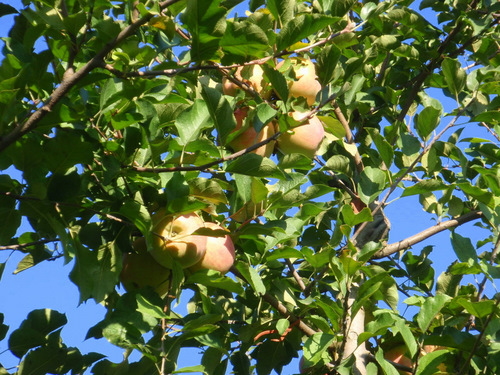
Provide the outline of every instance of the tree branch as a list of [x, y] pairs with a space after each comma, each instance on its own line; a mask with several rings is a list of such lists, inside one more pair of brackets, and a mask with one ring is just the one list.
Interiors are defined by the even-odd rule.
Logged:
[[[71, 67], [66, 71], [64, 75], [61, 83], [52, 93], [42, 106], [37, 110], [23, 123], [18, 124], [11, 132], [0, 138], [0, 153], [13, 143], [27, 133], [36, 128], [38, 124], [48, 113], [52, 111], [55, 106], [80, 80], [97, 67], [101, 66], [103, 59], [119, 44], [130, 36], [140, 27], [148, 22], [153, 16], [153, 14], [148, 14], [125, 28], [120, 32], [116, 38], [109, 42], [93, 57], [80, 69], [75, 72]], [[168, 0], [159, 4], [163, 9], [180, 0]]]
[[34, 246], [41, 244], [56, 242], [60, 241], [60, 239], [55, 238], [57, 239], [44, 239], [36, 241], [19, 244], [11, 245], [0, 246], [0, 250], [21, 250], [27, 247]]
[[448, 229], [456, 227], [468, 222], [481, 218], [483, 212], [479, 211], [473, 211], [456, 218], [440, 223], [403, 240], [388, 245], [382, 249], [373, 256], [374, 259], [378, 259], [389, 256], [399, 251], [407, 249], [412, 246], [427, 239], [436, 234]]

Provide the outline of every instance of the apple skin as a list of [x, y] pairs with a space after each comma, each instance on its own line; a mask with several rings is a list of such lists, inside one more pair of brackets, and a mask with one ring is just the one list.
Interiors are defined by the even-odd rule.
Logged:
[[[294, 57], [292, 58], [293, 68], [295, 73], [296, 79], [288, 82], [289, 90], [289, 95], [296, 98], [301, 97], [305, 97], [309, 106], [311, 106], [315, 103], [317, 94], [321, 91], [321, 85], [317, 79], [314, 63], [311, 60]], [[286, 62], [284, 60], [277, 64], [277, 70]]]
[[[245, 149], [274, 135], [275, 133], [274, 125], [270, 123], [265, 126], [262, 129], [258, 134], [255, 129], [252, 125], [251, 125], [228, 144], [235, 152]], [[243, 107], [241, 108], [237, 108], [234, 113], [236, 120], [236, 127], [234, 131], [237, 131], [242, 128], [244, 121], [248, 114], [249, 107]], [[251, 152], [255, 153], [263, 157], [270, 157], [274, 149], [275, 141], [271, 141]]]
[[[254, 66], [242, 67], [238, 67], [234, 75], [236, 79], [245, 83], [258, 93], [262, 94], [264, 91], [265, 82], [263, 80], [264, 72], [262, 68], [258, 65], [252, 65]], [[222, 87], [224, 95], [236, 96], [237, 92], [242, 89], [237, 85], [229, 80], [228, 78], [224, 77], [222, 83]], [[250, 79], [244, 79], [242, 76], [242, 72], [244, 68], [250, 70], [251, 74]]]
[[[278, 147], [284, 154], [299, 153], [313, 159], [323, 139], [325, 134], [323, 126], [320, 120], [315, 115], [301, 124], [280, 135], [278, 139]], [[306, 113], [298, 112], [291, 112], [291, 116], [298, 121], [302, 119], [306, 116]]]
[[162, 210], [153, 215], [153, 241], [151, 253], [152, 257], [162, 266], [170, 269], [174, 266], [174, 262], [181, 265], [184, 268], [190, 267], [199, 261], [204, 255], [206, 250], [207, 236], [192, 234], [197, 230], [204, 227], [204, 221], [195, 213], [191, 213], [180, 215], [165, 215], [164, 211]]
[[[134, 244], [136, 249], [141, 246], [137, 253], [127, 253], [123, 254], [122, 265], [122, 270], [120, 274], [120, 280], [126, 291], [131, 291], [149, 286], [153, 288], [162, 298], [169, 292], [171, 270], [165, 268], [156, 262], [154, 258], [147, 252], [144, 238], [140, 238], [135, 242], [143, 240], [141, 244]], [[142, 243], [144, 250], [142, 252]]]
[[[203, 269], [209, 269], [218, 271], [223, 274], [227, 273], [234, 263], [235, 255], [235, 250], [233, 242], [229, 234], [222, 237], [207, 236], [206, 252], [203, 258], [189, 269], [194, 272]], [[208, 228], [215, 230], [226, 230], [218, 224], [208, 222], [204, 224]]]

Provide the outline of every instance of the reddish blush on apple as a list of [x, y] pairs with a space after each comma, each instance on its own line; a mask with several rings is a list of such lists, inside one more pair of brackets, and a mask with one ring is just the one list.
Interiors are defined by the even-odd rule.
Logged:
[[[227, 144], [235, 151], [243, 150], [260, 142], [274, 135], [275, 133], [274, 125], [271, 122], [263, 127], [258, 134], [255, 128], [250, 123], [247, 128], [235, 138]], [[247, 118], [249, 109], [248, 107], [244, 107], [240, 108], [237, 108], [234, 113], [236, 120], [236, 127], [234, 131], [240, 130], [244, 125], [245, 119]], [[275, 141], [273, 140], [251, 152], [253, 152], [263, 157], [270, 157], [274, 149]]]
[[[292, 57], [291, 60], [296, 79], [288, 82], [290, 96], [295, 98], [302, 97], [306, 98], [308, 105], [311, 106], [315, 103], [317, 94], [321, 91], [321, 85], [317, 79], [314, 63], [310, 60], [296, 57]], [[285, 62], [284, 60], [277, 64], [277, 69], [280, 69]]]
[[[206, 252], [201, 260], [190, 268], [190, 270], [195, 271], [202, 269], [209, 269], [218, 271], [224, 274], [228, 272], [234, 262], [235, 256], [235, 250], [233, 242], [229, 235], [223, 236], [207, 236]], [[207, 222], [205, 227], [215, 230], [226, 230], [218, 224]]]
[[153, 223], [153, 242], [151, 254], [156, 261], [161, 265], [167, 268], [172, 268], [175, 262], [185, 268], [192, 266], [196, 263], [204, 256], [206, 250], [207, 236], [192, 234], [197, 230], [204, 227], [204, 222], [195, 212], [179, 215], [165, 215], [165, 211], [161, 210], [152, 216]]

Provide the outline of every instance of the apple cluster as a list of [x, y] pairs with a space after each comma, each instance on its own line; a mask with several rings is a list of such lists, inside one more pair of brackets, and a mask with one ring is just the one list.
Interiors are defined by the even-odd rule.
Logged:
[[[307, 112], [292, 111], [288, 115], [300, 124], [278, 136], [277, 142], [271, 141], [252, 152], [267, 158], [273, 153], [275, 146], [284, 154], [299, 153], [310, 158], [314, 157], [324, 137], [324, 129], [320, 120], [315, 116], [307, 116]], [[304, 97], [309, 106], [313, 105], [320, 90], [321, 86], [317, 79], [314, 63], [310, 60], [295, 57], [290, 59], [295, 79], [288, 81], [289, 95], [294, 98]], [[249, 113], [249, 107], [244, 106], [236, 109], [234, 113], [237, 125], [234, 131], [238, 135], [227, 144], [235, 151], [240, 151], [273, 136], [277, 132], [278, 126], [276, 122], [271, 122], [265, 125], [259, 132], [250, 124], [246, 121]], [[240, 67], [235, 71], [234, 78], [266, 99], [271, 97], [272, 90], [264, 79], [264, 71], [258, 64], [244, 68]], [[240, 86], [225, 77], [222, 86], [224, 94], [234, 96], [241, 90]], [[249, 79], [243, 79], [243, 69], [248, 69]], [[284, 66], [285, 61], [281, 61], [277, 66], [278, 71]]]
[[[227, 234], [225, 229], [216, 223], [204, 222], [199, 215], [194, 212], [180, 215], [170, 215], [161, 210], [152, 216], [153, 226], [153, 243], [150, 251], [148, 251], [145, 239], [141, 237], [134, 241], [133, 246], [135, 253], [124, 253], [120, 278], [124, 288], [128, 291], [150, 286], [161, 296], [167, 295], [169, 289], [171, 272], [172, 267], [180, 266], [193, 272], [203, 269], [210, 269], [224, 273], [228, 272], [234, 262], [235, 256], [235, 249], [231, 237]], [[205, 233], [197, 234], [207, 227], [214, 235], [209, 235]]]

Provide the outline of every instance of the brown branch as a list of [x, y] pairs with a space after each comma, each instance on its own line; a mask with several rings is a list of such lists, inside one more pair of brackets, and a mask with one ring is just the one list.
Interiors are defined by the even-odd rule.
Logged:
[[288, 267], [292, 273], [293, 276], [301, 290], [304, 291], [306, 290], [306, 287], [302, 279], [296, 270], [291, 260], [287, 258], [285, 261], [286, 262]]
[[0, 246], [0, 250], [21, 250], [27, 247], [34, 246], [41, 244], [56, 242], [60, 241], [60, 239], [55, 238], [57, 239], [46, 239], [30, 242], [20, 244], [10, 245]]
[[249, 153], [270, 142], [277, 139], [282, 133], [278, 131], [272, 136], [247, 148], [234, 153], [230, 155], [202, 165], [200, 166], [190, 166], [166, 167], [160, 168], [150, 167], [128, 166], [124, 166], [124, 168], [128, 168], [140, 172], [162, 173], [166, 172], [187, 171], [204, 171], [209, 169], [215, 165], [223, 163], [223, 162], [235, 159], [245, 154]]
[[429, 238], [432, 236], [445, 230], [453, 228], [474, 220], [481, 218], [483, 212], [479, 211], [472, 211], [457, 218], [442, 222], [423, 231], [405, 239], [386, 246], [376, 253], [373, 257], [374, 259], [378, 259], [389, 256], [399, 251], [407, 249], [412, 246]]
[[[130, 36], [140, 27], [148, 22], [153, 16], [153, 14], [149, 14], [123, 29], [116, 38], [109, 42], [92, 58], [80, 69], [75, 72], [71, 67], [66, 71], [63, 77], [61, 84], [54, 90], [49, 98], [44, 102], [43, 106], [38, 109], [28, 118], [26, 122], [18, 124], [11, 132], [0, 138], [0, 152], [4, 150], [13, 143], [27, 133], [36, 128], [38, 124], [47, 114], [53, 110], [55, 106], [79, 81], [97, 67], [101, 66], [103, 60], [115, 47]], [[179, 1], [180, 0], [167, 0], [160, 4], [160, 8], [165, 8]]]

